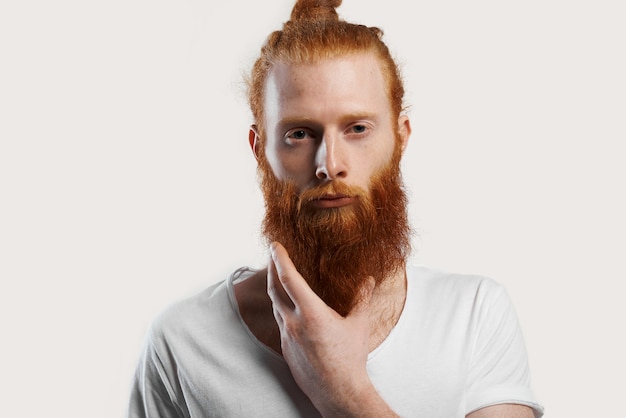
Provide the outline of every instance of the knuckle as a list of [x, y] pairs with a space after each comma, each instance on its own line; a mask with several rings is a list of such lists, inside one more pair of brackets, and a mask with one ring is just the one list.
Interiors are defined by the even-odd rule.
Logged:
[[301, 328], [298, 323], [291, 318], [287, 317], [283, 318], [281, 328], [281, 334], [288, 336], [290, 340], [297, 339]]
[[291, 272], [287, 269], [289, 268], [281, 268], [277, 270], [278, 275], [278, 279], [283, 284], [290, 281]]
[[277, 296], [277, 289], [275, 285], [273, 284], [268, 284], [267, 288], [267, 292], [270, 298], [274, 301]]

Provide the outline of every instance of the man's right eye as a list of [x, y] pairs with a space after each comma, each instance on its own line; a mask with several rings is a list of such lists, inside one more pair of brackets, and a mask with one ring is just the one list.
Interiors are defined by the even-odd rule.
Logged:
[[289, 134], [288, 137], [297, 140], [302, 140], [306, 138], [307, 134], [308, 133], [304, 130], [296, 130]]

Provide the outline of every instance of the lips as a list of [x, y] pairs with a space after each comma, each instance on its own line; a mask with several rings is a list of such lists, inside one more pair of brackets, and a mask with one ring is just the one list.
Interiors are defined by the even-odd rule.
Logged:
[[336, 208], [346, 206], [351, 204], [355, 201], [356, 197], [351, 196], [342, 194], [327, 194], [310, 201], [311, 205], [318, 208]]

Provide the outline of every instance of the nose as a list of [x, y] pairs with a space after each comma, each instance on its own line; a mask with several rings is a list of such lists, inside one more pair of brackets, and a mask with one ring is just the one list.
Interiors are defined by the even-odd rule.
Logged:
[[324, 135], [324, 136], [317, 151], [316, 160], [316, 177], [321, 180], [333, 180], [347, 177], [347, 168], [345, 151], [338, 139], [331, 135]]

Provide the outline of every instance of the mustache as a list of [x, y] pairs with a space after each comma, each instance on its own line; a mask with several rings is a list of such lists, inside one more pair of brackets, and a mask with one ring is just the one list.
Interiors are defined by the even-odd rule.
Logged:
[[351, 186], [339, 181], [333, 181], [302, 191], [298, 197], [298, 208], [320, 199], [331, 197], [355, 197], [359, 198], [368, 196], [367, 192], [362, 188], [357, 186]]

